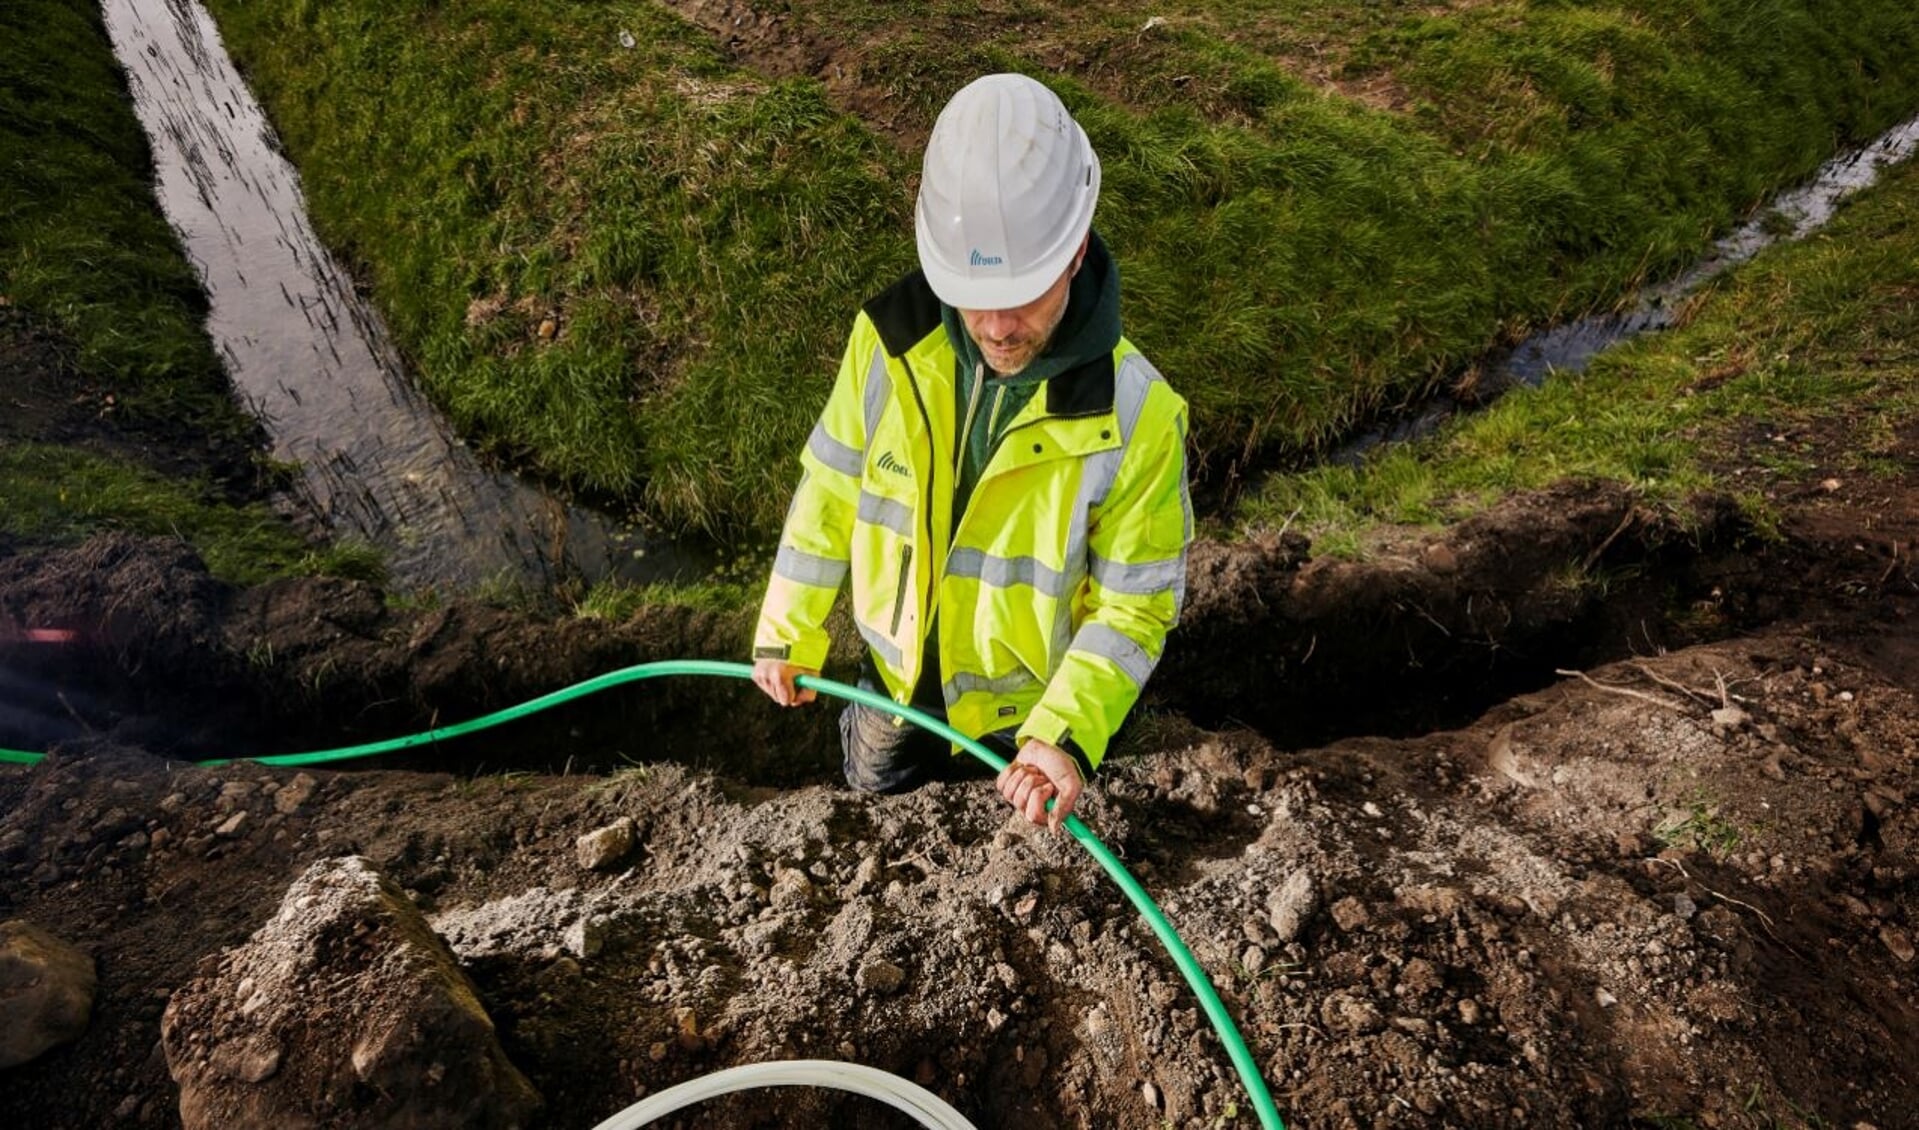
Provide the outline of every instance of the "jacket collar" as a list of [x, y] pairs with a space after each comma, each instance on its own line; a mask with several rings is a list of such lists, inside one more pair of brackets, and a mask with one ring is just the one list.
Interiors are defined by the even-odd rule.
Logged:
[[[866, 303], [863, 309], [874, 325], [889, 356], [900, 358], [935, 332], [944, 335], [940, 303], [921, 271], [916, 268]], [[1112, 355], [1109, 351], [1047, 380], [1045, 409], [1050, 416], [1086, 416], [1113, 410], [1115, 369]]]

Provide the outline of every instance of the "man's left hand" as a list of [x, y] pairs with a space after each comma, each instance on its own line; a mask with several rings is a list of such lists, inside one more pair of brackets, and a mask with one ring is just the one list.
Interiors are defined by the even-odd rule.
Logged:
[[[1084, 788], [1076, 760], [1062, 749], [1037, 739], [1029, 739], [1006, 769], [999, 774], [996, 784], [999, 792], [1018, 811], [1035, 825], [1046, 825], [1057, 831], [1071, 812]], [[1049, 800], [1055, 801], [1049, 815], [1046, 805]]]

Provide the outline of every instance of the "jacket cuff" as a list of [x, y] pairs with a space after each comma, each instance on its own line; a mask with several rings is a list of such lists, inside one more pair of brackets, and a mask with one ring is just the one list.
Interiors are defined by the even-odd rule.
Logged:
[[1041, 740], [1063, 750], [1073, 757], [1080, 769], [1083, 779], [1090, 780], [1097, 764], [1074, 737], [1066, 720], [1043, 706], [1035, 708], [1017, 732], [1016, 739], [1021, 745], [1028, 739]]

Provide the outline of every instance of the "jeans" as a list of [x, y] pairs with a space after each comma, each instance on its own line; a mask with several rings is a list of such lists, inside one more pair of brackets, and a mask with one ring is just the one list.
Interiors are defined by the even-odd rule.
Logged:
[[[856, 791], [893, 794], [907, 792], [931, 780], [956, 777], [966, 767], [957, 761], [972, 762], [970, 755], [962, 759], [953, 752], [950, 741], [897, 716], [856, 703], [849, 703], [840, 714], [839, 727], [844, 758], [843, 770], [846, 783]], [[929, 685], [925, 679], [916, 690], [912, 707], [939, 719], [946, 720], [936, 674]], [[1010, 760], [1018, 752], [1014, 728], [987, 734], [979, 740]], [[862, 663], [858, 687], [884, 695], [886, 691], [870, 661]]]

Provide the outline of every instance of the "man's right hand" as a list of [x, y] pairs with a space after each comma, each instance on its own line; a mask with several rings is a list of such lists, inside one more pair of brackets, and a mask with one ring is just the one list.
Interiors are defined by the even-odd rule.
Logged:
[[753, 682], [777, 704], [788, 707], [814, 702], [818, 693], [812, 689], [799, 687], [794, 680], [801, 675], [818, 675], [818, 670], [798, 667], [783, 660], [762, 658], [755, 661], [753, 669]]

